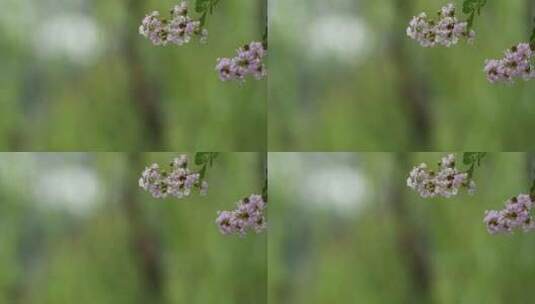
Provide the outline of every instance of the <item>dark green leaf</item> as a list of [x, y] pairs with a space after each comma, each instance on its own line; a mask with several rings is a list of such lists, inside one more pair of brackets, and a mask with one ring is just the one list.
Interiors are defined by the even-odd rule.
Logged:
[[200, 23], [201, 23], [201, 27], [205, 25], [207, 14], [212, 14], [215, 7], [220, 1], [221, 0], [197, 0], [195, 4], [195, 11], [200, 14], [202, 15], [199, 19]]
[[535, 195], [535, 178], [532, 183], [532, 185], [530, 189], [530, 195]]
[[463, 3], [463, 13], [468, 14], [469, 14], [473, 11], [475, 6], [479, 0], [465, 0]]
[[208, 163], [210, 159], [210, 152], [197, 152], [195, 155], [195, 164], [199, 166]]
[[487, 0], [465, 0], [463, 3], [463, 13], [469, 15], [467, 19], [468, 28], [471, 28], [473, 24], [476, 13], [478, 16], [481, 12], [481, 9], [487, 4]]
[[466, 152], [464, 153], [463, 154], [463, 164], [466, 165], [471, 165], [474, 161], [474, 156], [478, 153], [474, 152]]
[[195, 6], [195, 11], [198, 13], [202, 13], [207, 11], [210, 6], [211, 0], [197, 0]]
[[[531, 44], [532, 43], [535, 43], [535, 26], [532, 31], [532, 33], [529, 40]], [[535, 24], [535, 17], [533, 21]]]

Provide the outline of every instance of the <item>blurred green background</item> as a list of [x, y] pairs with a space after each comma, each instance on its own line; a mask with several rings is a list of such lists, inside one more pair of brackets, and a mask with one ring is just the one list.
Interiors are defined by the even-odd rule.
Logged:
[[0, 72], [0, 150], [33, 151], [67, 150], [72, 151], [169, 151], [179, 150], [264, 151], [266, 144], [266, 81], [249, 81], [244, 85], [220, 82], [214, 68], [218, 57], [233, 56], [237, 47], [252, 40], [261, 40], [265, 27], [266, 0], [240, 1], [222, 1], [207, 21], [209, 37], [207, 46], [193, 42], [185, 46], [156, 47], [138, 33], [138, 28], [144, 15], [156, 9], [167, 16], [169, 9], [181, 1], [161, 0], [3, 0], [0, 15], [0, 61], [2, 68]]
[[285, 304], [362, 303], [449, 303], [532, 303], [531, 289], [535, 274], [535, 234], [518, 232], [513, 235], [491, 236], [482, 221], [486, 209], [501, 209], [507, 199], [520, 193], [527, 193], [531, 183], [528, 177], [535, 169], [534, 156], [521, 153], [489, 153], [474, 176], [478, 189], [474, 197], [464, 193], [450, 199], [422, 199], [406, 185], [406, 179], [413, 166], [423, 162], [433, 166], [445, 154], [433, 153], [401, 154], [384, 153], [269, 153], [270, 200], [277, 203], [271, 205], [269, 212], [271, 226], [268, 238], [268, 281], [269, 303]]
[[237, 200], [254, 192], [260, 193], [264, 182], [265, 153], [222, 153], [208, 172], [209, 191], [206, 197], [193, 196], [182, 200], [173, 199], [157, 200], [138, 187], [138, 179], [144, 167], [154, 162], [166, 165], [177, 153], [126, 154], [122, 153], [2, 153], [0, 157], [0, 246], [0, 303], [80, 303], [156, 303], [198, 303], [237, 304], [265, 303], [267, 282], [266, 233], [249, 235], [244, 238], [221, 235], [215, 223], [217, 210], [233, 209]]
[[[482, 70], [486, 58], [502, 58], [504, 50], [521, 41], [527, 41], [533, 27], [532, 19], [535, 15], [535, 2], [531, 0], [503, 1], [490, 1], [475, 22], [476, 40], [474, 46], [463, 43], [449, 49], [443, 48], [425, 49], [407, 37], [405, 32], [411, 17], [423, 11], [433, 14], [449, 1], [441, 0], [391, 0], [385, 1], [339, 0], [326, 1], [318, 0], [269, 0], [271, 62], [269, 120], [269, 151], [443, 151], [447, 150], [490, 151], [526, 151], [535, 147], [530, 130], [535, 127], [535, 82], [518, 81], [515, 85], [489, 85]], [[460, 9], [462, 0], [452, 1]]]

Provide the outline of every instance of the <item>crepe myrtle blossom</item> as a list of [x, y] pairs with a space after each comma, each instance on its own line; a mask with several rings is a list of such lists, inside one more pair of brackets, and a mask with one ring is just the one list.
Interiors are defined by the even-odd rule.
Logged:
[[436, 20], [429, 18], [425, 12], [423, 12], [412, 18], [406, 31], [407, 36], [417, 41], [422, 47], [431, 47], [442, 46], [449, 47], [458, 43], [459, 40], [465, 38], [470, 44], [475, 38], [475, 32], [468, 29], [468, 22], [456, 20], [455, 11], [455, 6], [451, 3], [441, 8], [441, 9], [438, 13], [438, 19]]
[[160, 46], [164, 46], [170, 43], [178, 45], [188, 44], [194, 36], [198, 36], [201, 43], [206, 42], [208, 31], [202, 28], [200, 21], [192, 19], [188, 14], [188, 3], [184, 1], [179, 4], [174, 6], [171, 10], [171, 19], [169, 20], [160, 18], [160, 13], [155, 11], [145, 16], [139, 29], [139, 33], [147, 38], [155, 45]]
[[237, 81], [243, 82], [246, 76], [250, 75], [259, 80], [266, 76], [267, 72], [262, 58], [267, 54], [267, 52], [262, 43], [254, 41], [239, 48], [235, 57], [231, 58], [218, 58], [215, 69], [219, 74], [220, 81], [238, 80]]
[[469, 178], [468, 173], [459, 171], [455, 166], [455, 157], [453, 154], [449, 154], [441, 159], [438, 171], [436, 172], [428, 169], [427, 164], [423, 163], [413, 168], [407, 179], [407, 186], [412, 189], [418, 192], [422, 198], [433, 198], [438, 196], [448, 198], [457, 195], [460, 188], [465, 187], [470, 195], [475, 192], [475, 182]]
[[252, 194], [248, 197], [244, 198], [237, 202], [235, 210], [229, 211], [218, 211], [218, 216], [215, 222], [219, 228], [220, 232], [225, 235], [236, 234], [244, 237], [250, 230], [259, 233], [266, 229], [266, 221], [264, 211], [267, 205], [260, 194]]
[[515, 78], [522, 78], [526, 81], [535, 77], [535, 73], [533, 63], [533, 57], [535, 54], [535, 43], [520, 43], [506, 50], [503, 58], [486, 60], [485, 63], [484, 71], [489, 82], [494, 83], [513, 83]]
[[186, 155], [180, 155], [171, 162], [169, 166], [169, 170], [164, 170], [160, 168], [158, 164], [152, 164], [143, 171], [139, 181], [139, 186], [150, 193], [155, 198], [165, 198], [169, 196], [180, 198], [189, 197], [193, 191], [198, 190], [201, 195], [206, 195], [208, 187], [207, 182], [200, 179], [200, 174], [192, 171], [188, 168], [188, 159]]
[[533, 208], [534, 197], [527, 194], [520, 194], [506, 201], [504, 209], [498, 211], [496, 210], [489, 210], [485, 211], [485, 215], [483, 221], [487, 227], [487, 231], [491, 234], [511, 233], [518, 229], [521, 229], [525, 232], [529, 231], [535, 228], [535, 225], [532, 217], [530, 213], [532, 206]]

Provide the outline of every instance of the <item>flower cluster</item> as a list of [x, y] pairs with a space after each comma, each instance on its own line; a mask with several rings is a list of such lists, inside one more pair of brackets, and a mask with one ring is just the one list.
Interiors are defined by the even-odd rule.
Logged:
[[501, 59], [496, 59], [486, 60], [484, 70], [488, 80], [492, 83], [503, 82], [508, 83], [512, 83], [515, 78], [521, 78], [528, 80], [535, 77], [535, 72], [532, 63], [532, 58], [535, 54], [535, 44], [524, 43], [520, 43], [505, 51], [505, 56]]
[[219, 78], [223, 81], [234, 80], [243, 81], [247, 75], [252, 75], [255, 79], [260, 80], [267, 74], [265, 66], [262, 60], [267, 53], [262, 43], [260, 42], [252, 42], [246, 45], [245, 45], [237, 50], [237, 55], [232, 58], [218, 58], [216, 67], [215, 68], [219, 74]]
[[155, 11], [145, 16], [139, 29], [139, 33], [147, 38], [155, 45], [161, 45], [166, 46], [169, 42], [178, 45], [182, 45], [190, 42], [192, 36], [199, 36], [201, 44], [202, 43], [206, 42], [208, 32], [206, 29], [202, 29], [200, 21], [193, 20], [188, 14], [188, 5], [186, 2], [182, 2], [171, 9], [171, 20], [161, 19], [159, 12]]
[[190, 196], [193, 190], [198, 189], [201, 195], [206, 195], [208, 186], [207, 181], [201, 181], [199, 173], [191, 171], [188, 167], [188, 160], [186, 155], [181, 155], [171, 162], [169, 171], [164, 170], [159, 168], [158, 164], [153, 164], [144, 170], [140, 179], [139, 180], [139, 186], [145, 190], [151, 193], [154, 198], [165, 198], [168, 196], [172, 196], [180, 199], [181, 198]]
[[427, 17], [426, 13], [422, 12], [418, 16], [414, 16], [410, 22], [406, 32], [409, 37], [419, 42], [420, 46], [427, 47], [444, 46], [449, 47], [458, 43], [459, 39], [466, 38], [469, 43], [473, 41], [475, 37], [475, 32], [468, 29], [468, 23], [463, 21], [458, 21], [455, 15], [455, 9], [454, 5], [450, 3], [443, 7], [438, 13], [439, 19], [436, 21]]
[[494, 210], [489, 210], [485, 211], [484, 223], [486, 224], [488, 232], [491, 234], [508, 233], [512, 233], [515, 229], [522, 228], [525, 232], [535, 228], [534, 222], [530, 214], [530, 211], [534, 204], [534, 199], [532, 196], [525, 194], [520, 194], [506, 201], [504, 209], [498, 211]]
[[469, 195], [475, 193], [475, 182], [469, 178], [468, 173], [460, 172], [455, 166], [455, 158], [453, 154], [450, 154], [442, 158], [439, 167], [438, 173], [427, 169], [427, 165], [423, 163], [418, 166], [413, 168], [407, 180], [407, 186], [416, 191], [424, 198], [432, 198], [438, 196], [448, 198], [457, 195], [460, 188], [467, 187]]
[[253, 194], [239, 201], [238, 200], [236, 209], [229, 211], [218, 211], [218, 216], [215, 223], [217, 224], [221, 233], [226, 235], [231, 234], [238, 234], [243, 237], [248, 231], [254, 230], [258, 233], [262, 231], [266, 228], [266, 221], [264, 212], [266, 205], [261, 195]]

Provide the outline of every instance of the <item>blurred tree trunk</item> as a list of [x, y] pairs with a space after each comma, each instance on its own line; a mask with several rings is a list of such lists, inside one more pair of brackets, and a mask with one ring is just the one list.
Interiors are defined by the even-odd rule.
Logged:
[[431, 303], [432, 271], [430, 264], [429, 251], [425, 229], [420, 229], [414, 220], [414, 216], [409, 208], [405, 194], [407, 193], [404, 181], [406, 177], [407, 170], [410, 166], [408, 155], [407, 153], [397, 153], [395, 157], [395, 167], [392, 176], [392, 181], [388, 188], [387, 199], [396, 222], [396, 228], [398, 244], [398, 251], [407, 268], [411, 284], [411, 294], [414, 299], [414, 303]]
[[165, 303], [164, 298], [164, 273], [161, 258], [160, 241], [157, 234], [151, 229], [145, 219], [141, 205], [138, 199], [139, 190], [136, 183], [139, 174], [138, 169], [144, 166], [140, 153], [132, 153], [128, 155], [128, 171], [126, 175], [127, 181], [122, 196], [122, 202], [126, 217], [130, 228], [132, 249], [137, 260], [140, 275], [143, 281], [141, 285], [145, 287], [141, 291], [145, 298], [140, 299], [140, 303], [151, 303], [158, 304]]
[[[148, 79], [139, 54], [136, 41], [140, 38], [136, 31], [144, 14], [143, 7], [144, 0], [128, 0], [127, 5], [128, 14], [122, 50], [126, 59], [126, 64], [129, 69], [129, 82], [131, 99], [141, 118], [143, 130], [141, 144], [142, 150], [163, 150], [163, 134], [161, 112], [159, 105], [159, 98], [157, 89]], [[122, 202], [131, 230], [131, 241], [139, 266], [139, 271], [143, 279], [143, 283], [146, 299], [141, 299], [140, 303], [164, 303], [163, 268], [161, 264], [159, 242], [157, 236], [146, 223], [140, 204], [135, 194], [138, 190], [135, 183], [138, 173], [138, 169], [144, 166], [141, 155], [138, 153], [128, 154], [128, 167], [127, 178], [133, 182], [128, 182], [123, 194]], [[144, 143], [149, 144], [145, 148]]]
[[412, 1], [402, 0], [396, 0], [396, 13], [397, 17], [393, 25], [392, 36], [390, 39], [391, 44], [389, 49], [393, 60], [397, 75], [396, 76], [398, 85], [397, 89], [406, 107], [406, 112], [409, 119], [412, 142], [409, 142], [411, 150], [420, 151], [429, 151], [431, 148], [432, 123], [429, 109], [427, 87], [423, 81], [423, 77], [417, 73], [417, 69], [410, 65], [411, 59], [415, 54], [409, 53], [404, 42], [408, 39], [404, 33], [408, 20], [414, 13], [411, 5]]
[[145, 1], [137, 0], [129, 0], [127, 4], [128, 15], [122, 49], [126, 61], [126, 65], [129, 70], [128, 76], [130, 99], [137, 111], [142, 123], [142, 135], [141, 145], [142, 151], [159, 151], [163, 149], [163, 126], [160, 105], [159, 107], [160, 98], [157, 87], [148, 78], [137, 47], [137, 42], [143, 39], [138, 33], [138, 28], [144, 15], [147, 13], [143, 11]]

